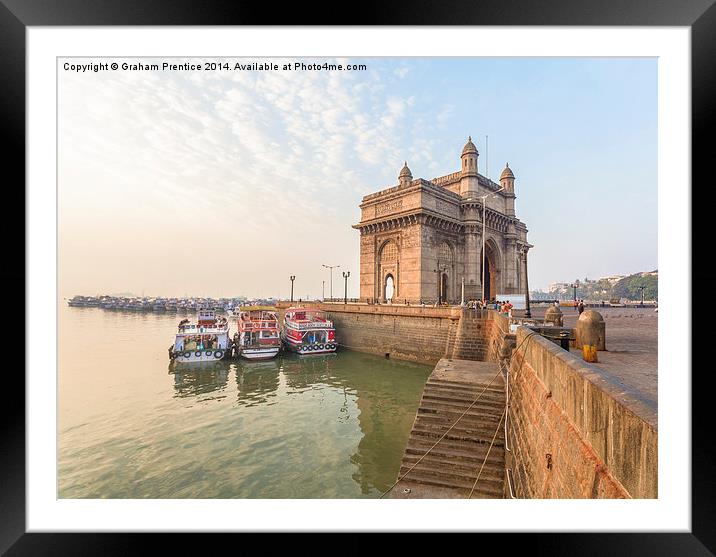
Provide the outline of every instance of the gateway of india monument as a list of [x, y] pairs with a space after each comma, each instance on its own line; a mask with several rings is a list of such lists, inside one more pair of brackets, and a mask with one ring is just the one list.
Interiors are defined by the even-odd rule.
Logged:
[[[515, 215], [515, 177], [508, 164], [501, 173], [499, 185], [478, 173], [478, 151], [470, 137], [462, 150], [460, 171], [430, 180], [414, 179], [406, 162], [399, 174], [397, 185], [362, 198], [360, 223], [352, 226], [360, 231], [360, 298], [384, 303], [389, 299], [401, 302], [406, 299], [409, 303], [461, 302], [464, 287], [464, 300], [481, 299], [483, 275], [485, 299], [490, 300], [501, 295], [527, 294], [527, 252], [531, 246], [527, 241], [527, 228]], [[485, 268], [483, 274], [483, 228], [485, 252]]]

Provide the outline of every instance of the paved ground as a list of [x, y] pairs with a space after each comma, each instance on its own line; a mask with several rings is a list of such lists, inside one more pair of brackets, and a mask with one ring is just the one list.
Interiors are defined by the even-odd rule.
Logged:
[[[656, 407], [657, 401], [658, 328], [658, 313], [652, 308], [608, 308], [587, 308], [596, 310], [604, 317], [606, 325], [606, 352], [598, 352], [599, 361], [596, 365], [604, 369], [628, 386], [638, 391], [643, 401]], [[579, 314], [571, 308], [560, 308], [564, 315], [564, 327], [574, 327]], [[533, 317], [541, 318], [547, 308], [536, 307], [531, 312]], [[582, 358], [581, 350], [571, 349], [572, 353]]]

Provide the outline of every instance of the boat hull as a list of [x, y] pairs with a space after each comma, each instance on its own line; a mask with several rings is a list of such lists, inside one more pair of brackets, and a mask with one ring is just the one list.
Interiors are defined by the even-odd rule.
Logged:
[[284, 338], [284, 343], [287, 349], [300, 355], [324, 354], [336, 352], [337, 348], [337, 343], [333, 341], [326, 343], [320, 343], [308, 344], [294, 343]]
[[253, 361], [273, 359], [279, 352], [281, 346], [272, 346], [274, 347], [251, 348], [244, 348], [240, 350], [240, 356], [245, 359]]
[[210, 362], [216, 362], [228, 358], [230, 354], [230, 350], [222, 349], [216, 349], [214, 350], [198, 350], [192, 351], [176, 352], [173, 362], [179, 364], [199, 363]]

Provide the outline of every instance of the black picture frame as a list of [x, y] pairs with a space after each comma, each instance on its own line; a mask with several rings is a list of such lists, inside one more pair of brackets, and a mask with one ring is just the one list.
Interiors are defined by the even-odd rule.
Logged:
[[[31, 26], [124, 25], [283, 25], [346, 24], [337, 4], [285, 6], [279, 10], [273, 4], [153, 0], [95, 0], [91, 3], [81, 0], [0, 0], [0, 62], [1, 66], [0, 107], [6, 144], [1, 155], [5, 172], [3, 237], [15, 239], [21, 229], [10, 217], [23, 214], [25, 173], [25, 95], [26, 27]], [[350, 13], [352, 25], [511, 25], [612, 26], [690, 26], [692, 35], [692, 183], [709, 184], [712, 180], [707, 172], [712, 156], [707, 146], [713, 128], [716, 94], [716, 7], [713, 0], [608, 0], [597, 3], [592, 0], [511, 0], [427, 2], [402, 0], [390, 3], [361, 3]], [[714, 423], [707, 365], [701, 374], [692, 374], [692, 533], [566, 534], [489, 534], [511, 547], [540, 554], [597, 555], [712, 555], [716, 547], [716, 481], [714, 451], [711, 432]], [[7, 396], [3, 396], [0, 447], [0, 551], [9, 555], [81, 555], [145, 553], [149, 539], [162, 543], [164, 552], [181, 543], [182, 553], [195, 550], [205, 553], [215, 544], [224, 543], [224, 535], [194, 537], [139, 534], [25, 533], [25, 427], [24, 376], [6, 363], [2, 385]], [[24, 266], [15, 261], [0, 272], [8, 292], [26, 294]], [[706, 272], [692, 273], [693, 284], [709, 285], [710, 277]], [[670, 370], [673, 373], [691, 373], [691, 369]]]

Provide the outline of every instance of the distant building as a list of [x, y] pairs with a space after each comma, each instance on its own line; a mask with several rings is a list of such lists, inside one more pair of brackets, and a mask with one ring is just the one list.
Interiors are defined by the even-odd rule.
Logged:
[[498, 184], [478, 173], [478, 152], [470, 137], [461, 154], [461, 170], [430, 180], [414, 179], [406, 161], [398, 176], [398, 184], [364, 197], [361, 204], [361, 221], [353, 227], [360, 231], [360, 297], [383, 300], [391, 297], [412, 302], [441, 300], [455, 303], [460, 301], [463, 279], [466, 300], [482, 298], [483, 196], [487, 196], [485, 216], [485, 298], [492, 298], [500, 294], [524, 294], [527, 289], [527, 252], [532, 247], [527, 241], [527, 228], [515, 215], [515, 176], [507, 164]]
[[570, 284], [566, 283], [555, 282], [548, 285], [548, 292], [551, 292], [562, 293], [566, 292]]
[[610, 276], [603, 277], [599, 280], [604, 280], [609, 282], [612, 286], [614, 284], [625, 277], [627, 275], [612, 275]]

